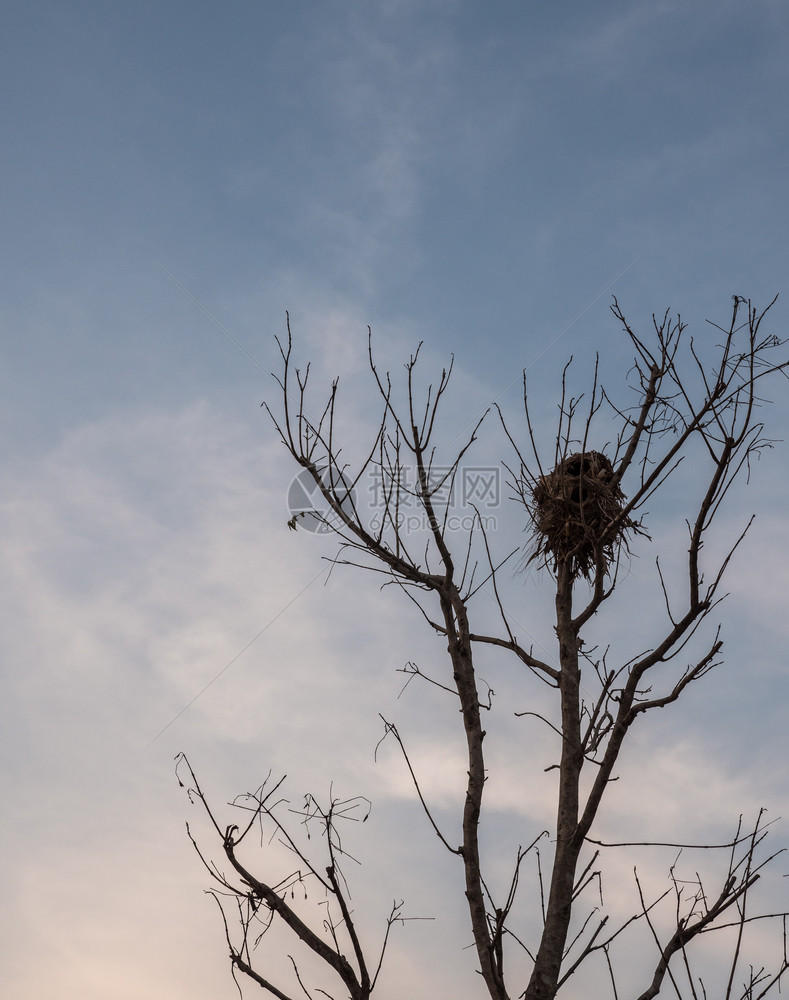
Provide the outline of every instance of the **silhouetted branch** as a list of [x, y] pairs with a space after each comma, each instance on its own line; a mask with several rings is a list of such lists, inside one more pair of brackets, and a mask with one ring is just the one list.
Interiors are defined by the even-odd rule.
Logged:
[[[675, 703], [719, 664], [723, 646], [720, 626], [705, 638], [704, 625], [724, 598], [723, 581], [752, 521], [710, 559], [719, 515], [736, 482], [748, 481], [752, 460], [772, 445], [759, 418], [766, 378], [786, 374], [789, 362], [775, 358], [784, 341], [761, 330], [774, 301], [760, 312], [736, 295], [728, 324], [714, 325], [714, 338], [690, 339], [680, 315], [654, 315], [646, 334], [629, 323], [615, 298], [611, 307], [633, 359], [622, 395], [603, 386], [601, 357], [597, 356], [585, 392], [574, 391], [572, 357], [562, 372], [556, 424], [545, 447], [538, 439], [524, 372], [525, 445], [498, 414], [515, 459], [502, 467], [533, 531], [525, 563], [533, 562], [553, 580], [555, 648], [540, 659], [519, 640], [505, 582], [515, 550], [510, 542], [496, 554], [497, 539], [472, 501], [464, 531], [451, 531], [450, 502], [486, 413], [444, 462], [436, 444], [441, 407], [452, 377], [453, 363], [422, 391], [416, 382], [421, 343], [406, 364], [403, 388], [377, 367], [368, 330], [368, 365], [381, 407], [357, 462], [347, 459], [338, 436], [339, 382], [333, 379], [320, 405], [313, 406], [309, 367], [295, 367], [289, 317], [286, 342], [278, 342], [283, 371], [274, 377], [282, 398], [276, 413], [265, 404], [279, 437], [314, 489], [315, 508], [291, 512], [290, 529], [314, 522], [329, 530], [340, 545], [331, 565], [351, 566], [384, 575], [383, 586], [396, 584], [446, 646], [447, 662], [426, 672], [409, 660], [404, 688], [417, 677], [451, 694], [465, 740], [464, 788], [456, 803], [460, 832], [458, 846], [450, 844], [429, 807], [396, 725], [380, 716], [398, 745], [425, 815], [444, 847], [462, 862], [462, 890], [482, 981], [491, 1000], [554, 1000], [563, 985], [594, 955], [606, 964], [614, 1000], [619, 1000], [614, 953], [640, 929], [653, 937], [659, 956], [640, 1000], [649, 1000], [670, 980], [678, 996], [683, 965], [691, 996], [697, 997], [690, 946], [700, 935], [727, 927], [737, 928], [724, 993], [731, 1000], [751, 922], [785, 915], [752, 914], [751, 891], [773, 855], [757, 861], [766, 830], [761, 814], [748, 837], [738, 834], [727, 844], [695, 845], [701, 851], [729, 848], [729, 869], [712, 898], [699, 877], [682, 881], [672, 865], [669, 890], [648, 901], [636, 871], [639, 911], [615, 922], [605, 904], [599, 850], [589, 859], [587, 845], [637, 847], [646, 843], [604, 844], [592, 837], [601, 804], [616, 775], [626, 736], [649, 713]], [[281, 816], [281, 782], [270, 781], [232, 805], [248, 812], [242, 825], [220, 825], [184, 757], [178, 763], [189, 771], [189, 799], [201, 803], [224, 854], [225, 873], [188, 833], [217, 888], [211, 891], [222, 912], [233, 967], [282, 1000], [293, 1000], [252, 968], [254, 948], [276, 920], [331, 974], [351, 1000], [368, 1000], [378, 980], [391, 926], [405, 919], [397, 902], [391, 908], [375, 973], [366, 958], [360, 918], [353, 912], [340, 862], [348, 859], [337, 825], [353, 817], [362, 800], [331, 798], [327, 807], [308, 796], [299, 815], [305, 827], [318, 823], [327, 863], [317, 864]], [[515, 678], [530, 685], [532, 674], [548, 686], [551, 705], [533, 701], [517, 716], [539, 718], [559, 737], [558, 761], [548, 769], [557, 780], [550, 871], [544, 871], [537, 838], [518, 852], [502, 905], [485, 871], [480, 835], [489, 776], [483, 717], [495, 725], [492, 687], [478, 676], [474, 656], [494, 651], [519, 667]], [[639, 653], [615, 659], [610, 641], [590, 647], [584, 640], [591, 620], [608, 610], [630, 555], [650, 543], [645, 504], [692, 464], [692, 475], [679, 500], [688, 532], [681, 585], [672, 586], [656, 556], [659, 623], [650, 613], [639, 630]], [[533, 848], [542, 927], [536, 947], [526, 947], [514, 904], [524, 858]], [[295, 867], [277, 879], [262, 877], [242, 853], [253, 827], [287, 852]], [[776, 973], [754, 968], [739, 1000], [752, 1000], [778, 986], [788, 966], [785, 953]], [[525, 981], [509, 992], [508, 941], [518, 944], [531, 962]], [[326, 916], [318, 923], [293, 893], [319, 890]], [[657, 908], [673, 895], [676, 913], [669, 936], [658, 930]], [[371, 514], [358, 500], [360, 484], [375, 476], [378, 504]], [[494, 621], [477, 622], [477, 599], [482, 591], [495, 603]], [[225, 914], [229, 899], [236, 903], [240, 945]], [[327, 991], [308, 988], [294, 958], [296, 984], [306, 996]], [[600, 900], [588, 904], [588, 889], [596, 885]], [[534, 761], [521, 761], [524, 785]], [[417, 514], [413, 528], [403, 515]]]

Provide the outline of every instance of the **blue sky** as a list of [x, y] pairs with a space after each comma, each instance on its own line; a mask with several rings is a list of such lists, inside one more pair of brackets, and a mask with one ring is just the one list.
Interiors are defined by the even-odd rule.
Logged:
[[[259, 783], [262, 768], [289, 772], [294, 797], [337, 780], [374, 799], [385, 850], [370, 847], [370, 903], [409, 893], [415, 912], [436, 914], [428, 877], [404, 869], [402, 842], [419, 821], [396, 761], [373, 765], [381, 710], [412, 720], [415, 740], [439, 798], [453, 752], [450, 734], [417, 735], [430, 710], [397, 697], [404, 662], [441, 653], [402, 606], [350, 574], [321, 587], [321, 540], [287, 531], [285, 499], [292, 472], [262, 409], [288, 309], [300, 358], [314, 360], [316, 382], [341, 374], [351, 447], [360, 444], [373, 398], [363, 368], [368, 323], [383, 366], [396, 371], [422, 339], [426, 374], [457, 358], [445, 439], [494, 399], [516, 414], [520, 371], [527, 366], [539, 420], [552, 421], [560, 368], [571, 353], [582, 373], [597, 350], [619, 378], [629, 362], [608, 307], [613, 291], [635, 323], [671, 306], [699, 330], [707, 317], [725, 322], [734, 292], [761, 304], [788, 293], [787, 128], [789, 11], [784, 0], [600, 3], [427, 0], [160, 3], [8, 2], [3, 10], [2, 121], [2, 435], [3, 803], [0, 943], [8, 998], [79, 996], [83, 999], [234, 997], [219, 928], [182, 828], [188, 812], [172, 774], [172, 757], [185, 749], [220, 801]], [[765, 804], [777, 815], [786, 805], [786, 568], [786, 445], [777, 446], [725, 512], [727, 530], [757, 511], [752, 544], [732, 573], [727, 667], [639, 744], [633, 757], [674, 805], [638, 789], [638, 808], [612, 805], [612, 816], [701, 817], [725, 838], [738, 811]], [[454, 997], [476, 997], [451, 948], [452, 917], [398, 935], [387, 997], [428, 995], [449, 955]], [[549, 646], [548, 587], [517, 581], [526, 627]], [[501, 780], [500, 815], [532, 819], [551, 797], [536, 786], [518, 803]], [[766, 414], [775, 438], [787, 437], [789, 406], [780, 396]], [[491, 426], [480, 443], [486, 460], [508, 457]], [[669, 540], [682, 538], [670, 505], [656, 516]], [[522, 543], [517, 512], [501, 515], [501, 529]], [[177, 714], [256, 637], [260, 636], [182, 716]], [[783, 297], [772, 315], [777, 333], [788, 325]], [[435, 892], [444, 892], [444, 859], [436, 859]], [[519, 787], [519, 768], [504, 756], [502, 770]]]

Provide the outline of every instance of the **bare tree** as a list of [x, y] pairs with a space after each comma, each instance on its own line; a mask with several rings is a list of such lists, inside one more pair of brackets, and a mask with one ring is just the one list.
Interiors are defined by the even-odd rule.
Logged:
[[[303, 373], [293, 364], [291, 333], [280, 347], [282, 408], [269, 412], [287, 450], [312, 480], [322, 504], [293, 516], [292, 529], [304, 517], [319, 520], [340, 541], [334, 564], [358, 566], [384, 575], [410, 597], [431, 629], [446, 639], [449, 662], [443, 675], [431, 676], [409, 663], [406, 674], [449, 690], [459, 706], [468, 757], [458, 845], [440, 830], [395, 723], [384, 719], [384, 738], [393, 739], [401, 750], [430, 824], [463, 869], [463, 887], [481, 978], [492, 1000], [552, 1000], [593, 955], [606, 963], [614, 999], [620, 997], [614, 951], [638, 926], [651, 939], [638, 1000], [654, 997], [669, 980], [678, 996], [707, 996], [692, 967], [691, 943], [725, 926], [735, 935], [730, 968], [718, 996], [744, 999], [766, 996], [789, 968], [784, 925], [783, 951], [772, 970], [751, 967], [740, 983], [745, 932], [756, 919], [786, 920], [786, 913], [752, 913], [750, 899], [761, 870], [772, 857], [762, 847], [767, 828], [762, 814], [725, 844], [696, 846], [727, 856], [719, 885], [709, 886], [698, 874], [689, 884], [672, 865], [668, 890], [656, 899], [648, 898], [636, 873], [640, 911], [614, 928], [596, 906], [570, 936], [585, 891], [600, 880], [595, 866], [599, 853], [626, 845], [603, 845], [594, 836], [596, 820], [628, 734], [648, 712], [671, 704], [719, 663], [723, 643], [719, 626], [705, 640], [702, 626], [723, 598], [722, 580], [750, 522], [713, 563], [706, 563], [704, 547], [725, 498], [738, 478], [749, 476], [751, 461], [770, 445], [759, 416], [764, 384], [787, 371], [788, 361], [773, 358], [784, 341], [763, 331], [767, 314], [735, 295], [729, 322], [700, 341], [688, 338], [679, 317], [654, 318], [648, 335], [635, 331], [614, 299], [612, 309], [634, 356], [624, 393], [610, 395], [594, 373], [586, 397], [571, 396], [565, 368], [556, 434], [548, 461], [538, 446], [524, 373], [525, 429], [517, 435], [498, 414], [515, 459], [506, 464], [515, 499], [524, 506], [533, 528], [529, 558], [554, 582], [556, 655], [542, 660], [520, 642], [500, 594], [502, 568], [518, 551], [497, 555], [479, 512], [465, 535], [449, 532], [447, 495], [477, 434], [484, 415], [449, 461], [439, 462], [435, 446], [439, 408], [450, 382], [451, 366], [422, 398], [413, 379], [420, 350], [407, 362], [405, 404], [397, 406], [392, 381], [376, 367], [370, 340], [369, 365], [381, 398], [381, 415], [364, 458], [355, 469], [346, 466], [335, 433], [337, 381], [314, 420], [308, 394], [309, 366]], [[216, 881], [233, 967], [282, 1000], [291, 996], [255, 970], [252, 945], [279, 919], [339, 981], [353, 1000], [372, 995], [391, 926], [403, 917], [400, 903], [393, 904], [373, 963], [366, 957], [347, 900], [338, 823], [365, 804], [332, 800], [324, 807], [308, 796], [301, 819], [322, 829], [325, 868], [310, 860], [280, 817], [279, 783], [269, 784], [234, 804], [248, 811], [246, 824], [221, 827], [189, 767], [190, 792], [205, 806], [231, 870], [228, 875], [200, 853]], [[484, 874], [479, 835], [486, 779], [484, 714], [493, 706], [475, 671], [474, 650], [485, 644], [497, 647], [555, 692], [556, 719], [542, 718], [561, 738], [560, 758], [555, 768], [557, 806], [549, 876], [536, 895], [543, 928], [532, 946], [512, 921], [524, 860], [537, 857], [541, 830], [523, 838], [504, 897], [495, 899]], [[623, 560], [648, 532], [644, 506], [692, 455], [696, 493], [686, 499], [687, 547], [685, 581], [681, 594], [665, 580], [659, 557], [654, 564], [666, 605], [664, 627], [638, 655], [615, 665], [584, 640], [585, 630], [615, 592]], [[256, 875], [240, 858], [240, 848], [253, 829], [280, 839], [294, 856], [296, 869], [273, 880]], [[321, 887], [329, 915], [316, 927], [299, 917], [292, 890], [309, 882]], [[475, 596], [484, 583], [496, 597], [500, 628], [477, 632], [472, 625]], [[381, 504], [374, 524], [357, 500], [357, 486], [373, 472], [381, 485]], [[507, 952], [514, 947], [528, 958], [528, 973], [522, 981], [508, 982]], [[402, 511], [415, 503], [423, 513], [425, 529], [412, 535], [403, 529]], [[673, 929], [666, 939], [654, 919], [656, 908], [674, 899]], [[697, 649], [695, 639], [704, 643], [682, 668], [658, 670]], [[228, 918], [227, 899], [235, 901], [235, 937]], [[293, 963], [299, 991], [311, 994]]]

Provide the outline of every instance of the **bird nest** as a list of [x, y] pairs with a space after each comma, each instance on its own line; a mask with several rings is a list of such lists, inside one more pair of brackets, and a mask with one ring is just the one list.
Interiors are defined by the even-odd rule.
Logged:
[[637, 523], [628, 518], [619, 519], [626, 500], [608, 458], [600, 452], [590, 451], [573, 454], [563, 459], [552, 472], [539, 478], [533, 487], [531, 510], [534, 528], [535, 550], [531, 558], [538, 559], [555, 570], [561, 562], [569, 561], [572, 575], [589, 578], [599, 565], [605, 571], [616, 556], [628, 529], [638, 529]]

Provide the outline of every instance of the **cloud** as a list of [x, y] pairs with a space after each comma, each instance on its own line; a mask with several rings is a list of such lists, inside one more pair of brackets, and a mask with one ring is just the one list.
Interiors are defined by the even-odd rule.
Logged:
[[[426, 798], [452, 843], [462, 807], [465, 757], [458, 719], [445, 703], [452, 696], [413, 682], [398, 700], [405, 677], [395, 673], [411, 658], [440, 679], [445, 666], [442, 640], [414, 626], [415, 609], [351, 569], [338, 567], [324, 586], [320, 556], [333, 554], [334, 545], [286, 528], [285, 494], [291, 468], [273, 433], [261, 434], [207, 399], [176, 408], [130, 409], [64, 432], [60, 443], [42, 459], [19, 459], [7, 470], [3, 495], [8, 570], [2, 604], [8, 641], [3, 740], [18, 763], [5, 850], [21, 861], [6, 877], [6, 896], [21, 917], [6, 916], [6, 934], [18, 957], [9, 980], [12, 997], [41, 992], [28, 941], [36, 925], [58, 945], [51, 954], [87, 1000], [103, 996], [101, 983], [141, 951], [151, 959], [122, 988], [170, 996], [172, 978], [154, 982], [168, 955], [189, 953], [188, 941], [202, 941], [209, 974], [221, 981], [221, 941], [209, 906], [196, 906], [204, 880], [181, 829], [189, 809], [171, 776], [172, 755], [185, 748], [218, 808], [234, 794], [257, 787], [268, 772], [288, 775], [287, 794], [297, 803], [302, 793], [365, 795], [375, 803], [371, 819], [357, 839], [366, 867], [356, 880], [359, 904], [380, 915], [390, 894], [407, 895], [411, 913], [436, 915], [437, 900], [454, 898], [456, 874], [424, 817], [401, 755], [390, 742], [373, 755], [383, 731], [378, 712], [400, 725]], [[673, 726], [638, 729], [602, 816], [601, 836], [728, 837], [735, 812], [762, 804], [747, 767], [727, 775], [708, 739], [716, 720], [693, 717], [692, 697]], [[553, 818], [556, 736], [535, 719], [511, 715], [528, 709], [552, 717], [553, 697], [535, 678], [510, 670], [493, 651], [479, 651], [479, 673], [496, 691], [487, 746], [490, 766], [485, 833], [493, 891], [506, 891], [515, 848], [532, 840]], [[322, 325], [310, 322], [305, 355], [317, 348], [316, 381], [344, 366], [343, 398], [349, 453], [362, 453], [371, 430], [361, 418], [369, 404], [369, 378], [351, 352], [337, 356], [327, 347], [349, 319], [338, 313]], [[513, 575], [504, 588], [520, 634], [533, 629], [551, 653], [550, 628], [540, 631], [547, 584]], [[460, 368], [442, 436], [447, 439], [491, 392], [488, 387]], [[633, 627], [621, 640], [644, 641], [644, 628], [661, 609], [639, 614], [635, 588], [625, 588], [621, 610]], [[633, 885], [617, 861], [606, 901], [622, 912], [632, 905]], [[450, 932], [463, 933], [458, 912], [430, 927], [433, 957], [447, 952]], [[745, 574], [737, 582], [758, 610], [762, 591], [770, 601], [770, 582]], [[150, 907], [174, 915], [171, 928], [155, 941], [145, 928]], [[49, 885], [59, 901], [38, 924], [34, 888]], [[137, 873], [130, 892], [105, 890], [117, 871]], [[642, 861], [644, 878], [662, 884], [666, 859]], [[495, 604], [481, 592], [475, 621], [495, 616]], [[103, 947], [94, 968], [80, 964], [91, 939]], [[677, 546], [685, 529], [667, 520], [666, 540]], [[408, 945], [415, 983], [428, 974]], [[385, 352], [394, 358], [400, 342], [386, 341]], [[507, 521], [501, 538], [521, 536]], [[428, 351], [425, 375], [437, 359]]]
[[[235, 719], [208, 693], [148, 752], [145, 746], [240, 650], [301, 587], [299, 558], [271, 559], [261, 520], [287, 541], [285, 504], [272, 476], [277, 444], [260, 445], [239, 425], [203, 403], [172, 412], [124, 413], [65, 434], [62, 443], [41, 462], [18, 461], [5, 478], [3, 499], [7, 545], [2, 614], [9, 638], [4, 665], [3, 739], [6, 754], [16, 761], [4, 849], [19, 860], [6, 879], [5, 937], [16, 957], [6, 983], [9, 996], [40, 995], [51, 962], [82, 997], [105, 996], [108, 984], [124, 968], [126, 978], [112, 995], [172, 995], [167, 977], [154, 981], [174, 952], [180, 971], [205, 925], [192, 911], [201, 880], [180, 829], [184, 811], [167, 758], [182, 740], [202, 743], [252, 737], [262, 726], [241, 709], [234, 689]], [[173, 921], [164, 938], [152, 943], [153, 914], [168, 911]], [[193, 970], [183, 980], [204, 989], [205, 979]], [[134, 954], [149, 956], [136, 975]]]

